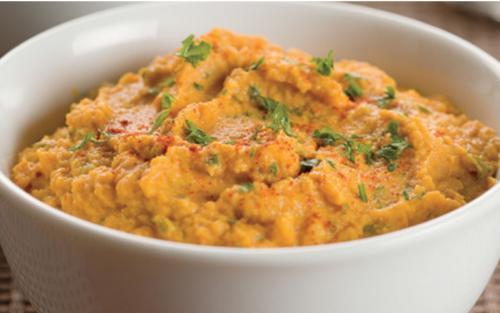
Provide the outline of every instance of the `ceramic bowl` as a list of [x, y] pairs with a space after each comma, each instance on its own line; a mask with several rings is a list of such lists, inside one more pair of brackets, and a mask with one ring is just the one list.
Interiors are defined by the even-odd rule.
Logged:
[[498, 184], [477, 199], [457, 210], [428, 222], [403, 230], [367, 239], [322, 246], [267, 249], [245, 249], [199, 246], [144, 238], [98, 226], [71, 216], [38, 201], [14, 185], [8, 177], [18, 151], [64, 124], [64, 115], [73, 99], [72, 90], [76, 88], [83, 93], [104, 81], [117, 79], [119, 75], [147, 64], [157, 55], [172, 53], [189, 33], [200, 35], [216, 27], [227, 28], [239, 33], [261, 35], [282, 46], [299, 48], [316, 55], [323, 55], [334, 48], [336, 59], [345, 58], [364, 60], [382, 68], [403, 86], [413, 87], [424, 94], [441, 93], [449, 95], [471, 118], [480, 120], [500, 133], [500, 67], [496, 60], [471, 44], [444, 31], [410, 19], [384, 12], [347, 4], [249, 3], [155, 3], [128, 6], [90, 15], [59, 26], [34, 37], [13, 50], [0, 60], [0, 241], [10, 265], [23, 290], [39, 312], [80, 312], [259, 313], [406, 312], [447, 313], [468, 312], [484, 289], [500, 257], [500, 197]]

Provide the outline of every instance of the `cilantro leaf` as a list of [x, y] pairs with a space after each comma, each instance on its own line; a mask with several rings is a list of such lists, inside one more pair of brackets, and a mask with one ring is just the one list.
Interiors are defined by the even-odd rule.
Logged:
[[200, 91], [204, 89], [205, 88], [201, 85], [195, 82], [193, 82], [194, 87], [198, 90]]
[[185, 59], [185, 62], [192, 64], [193, 67], [196, 68], [198, 63], [206, 59], [211, 51], [212, 49], [212, 44], [202, 41], [197, 45], [194, 41], [194, 35], [189, 35], [182, 43], [183, 47], [181, 49], [176, 55]]
[[405, 149], [409, 148], [413, 148], [403, 137], [398, 134], [398, 122], [394, 121], [390, 121], [387, 128], [387, 132], [391, 134], [392, 142], [376, 152], [376, 155], [384, 159], [388, 164], [388, 169], [390, 172], [394, 171], [398, 164], [391, 164], [392, 161], [398, 160], [401, 154]]
[[248, 193], [250, 191], [255, 191], [255, 187], [253, 183], [251, 182], [244, 182], [240, 184], [240, 191], [245, 192], [243, 193]]
[[321, 163], [321, 160], [316, 159], [312, 158], [314, 159], [305, 159], [302, 161], [300, 161], [300, 164], [301, 168], [300, 173], [304, 173], [309, 172], [315, 167]]
[[76, 146], [72, 145], [68, 150], [68, 151], [73, 152], [79, 149], [80, 149], [90, 140], [97, 137], [94, 133], [87, 133], [83, 140], [77, 145]]
[[213, 142], [214, 137], [211, 137], [204, 132], [204, 131], [199, 128], [193, 123], [190, 121], [186, 119], [185, 122], [188, 128], [189, 135], [185, 138], [190, 142], [200, 144], [200, 145], [205, 146]]
[[207, 162], [206, 163], [207, 165], [216, 164], [214, 165], [219, 165], [219, 160], [217, 155], [216, 154], [212, 156], [211, 156]]
[[274, 163], [270, 166], [270, 170], [271, 172], [274, 176], [275, 177], [277, 176], [278, 168], [278, 163], [276, 162]]
[[148, 132], [145, 134], [151, 134], [154, 132], [162, 125], [169, 113], [169, 110], [165, 110], [159, 115], [158, 116], [154, 124], [152, 129]]
[[168, 110], [171, 108], [172, 104], [173, 103], [177, 102], [177, 99], [170, 94], [171, 93], [163, 92], [162, 103], [162, 109], [164, 110]]
[[250, 139], [254, 141], [258, 140], [257, 139], [258, 134], [263, 127], [263, 125], [260, 125], [256, 130], [253, 135], [252, 135]]
[[331, 69], [333, 69], [333, 50], [330, 50], [327, 58], [315, 57], [312, 58], [310, 62], [314, 62], [317, 64], [316, 67], [316, 71], [322, 75], [323, 76], [331, 76]]
[[265, 57], [261, 57], [257, 62], [253, 62], [249, 67], [245, 68], [245, 71], [257, 70], [264, 61], [265, 59]]
[[359, 196], [362, 201], [364, 202], [368, 202], [368, 197], [367, 197], [364, 183], [358, 185]]
[[391, 86], [386, 86], [386, 91], [384, 92], [385, 96], [384, 97], [380, 97], [374, 98], [374, 99], [379, 101], [379, 105], [381, 108], [385, 108], [386, 105], [393, 100], [395, 100], [396, 99], [395, 92], [394, 88]]
[[373, 159], [373, 156], [372, 145], [358, 143], [357, 147], [357, 151], [358, 153], [362, 153], [366, 155], [366, 164], [370, 165], [372, 164], [371, 159]]
[[360, 88], [356, 81], [356, 80], [360, 76], [354, 76], [353, 74], [345, 73], [343, 79], [348, 82], [349, 82], [349, 88], [344, 90], [344, 93], [351, 98], [353, 98], [357, 96], [363, 96], [364, 94], [363, 90]]
[[323, 145], [325, 146], [334, 144], [336, 140], [340, 139], [344, 139], [346, 138], [342, 135], [334, 131], [327, 125], [320, 130], [315, 130], [313, 134], [313, 138], [319, 139], [323, 139]]
[[279, 103], [275, 110], [272, 113], [272, 124], [271, 122], [270, 128], [274, 130], [275, 131], [279, 131], [280, 129], [280, 124], [283, 130], [287, 136], [296, 138], [297, 136], [293, 135], [291, 131], [291, 125], [289, 117], [289, 113], [287, 111], [285, 107], [282, 103]]
[[171, 78], [166, 81], [159, 84], [159, 86], [163, 87], [167, 87], [167, 88], [171, 87], [176, 84], [175, 78]]

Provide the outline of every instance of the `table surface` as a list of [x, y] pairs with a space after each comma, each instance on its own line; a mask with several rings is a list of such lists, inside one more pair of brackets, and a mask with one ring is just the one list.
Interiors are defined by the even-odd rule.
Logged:
[[[388, 11], [407, 16], [444, 29], [467, 40], [481, 48], [496, 58], [500, 60], [500, 24], [486, 18], [463, 13], [444, 3], [428, 2], [356, 2], [358, 4]], [[0, 248], [0, 313], [15, 313], [36, 312], [29, 302], [23, 295], [12, 276], [10, 269]], [[485, 290], [470, 313], [500, 313], [500, 263]]]

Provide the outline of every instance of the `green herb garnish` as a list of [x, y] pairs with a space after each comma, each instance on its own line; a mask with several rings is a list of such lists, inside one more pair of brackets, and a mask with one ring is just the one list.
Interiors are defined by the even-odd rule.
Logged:
[[254, 141], [258, 140], [257, 139], [258, 134], [263, 127], [263, 125], [260, 125], [256, 130], [253, 135], [252, 135], [250, 139]]
[[374, 224], [368, 224], [363, 227], [363, 231], [369, 233], [376, 233], [383, 229], [384, 227], [385, 226]]
[[372, 164], [371, 159], [373, 159], [373, 156], [372, 145], [358, 143], [356, 152], [365, 154], [366, 156], [366, 164], [370, 165]]
[[205, 163], [208, 165], [213, 165], [211, 164], [219, 165], [219, 160], [217, 155], [214, 155], [209, 158], [209, 160]]
[[277, 176], [278, 168], [278, 163], [276, 162], [274, 163], [270, 166], [270, 170], [271, 172], [274, 176], [275, 177]]
[[255, 147], [252, 147], [251, 150], [250, 157], [254, 157], [255, 153], [255, 149], [256, 151]]
[[334, 163], [332, 163], [334, 162], [330, 160], [326, 160], [329, 165], [334, 169], [336, 169], [336, 167]]
[[349, 87], [343, 91], [343, 92], [351, 98], [353, 98], [357, 96], [362, 96], [364, 95], [363, 91], [359, 86], [356, 81], [356, 79], [360, 79], [362, 77], [353, 74], [345, 73], [343, 79], [348, 82], [349, 82]]
[[102, 135], [107, 138], [110, 138], [114, 136], [114, 133], [107, 132], [103, 131], [100, 129], [98, 129], [98, 132]]
[[79, 149], [80, 149], [90, 140], [97, 137], [94, 133], [87, 133], [83, 140], [77, 145], [75, 146], [71, 146], [68, 150], [68, 151], [73, 152]]
[[302, 161], [300, 161], [300, 164], [301, 168], [300, 173], [304, 173], [309, 172], [315, 167], [320, 164], [321, 160], [312, 158], [314, 159], [305, 159]]
[[177, 102], [177, 99], [170, 94], [171, 93], [163, 92], [162, 101], [162, 109], [165, 110], [170, 110], [171, 107], [173, 103]]
[[432, 111], [425, 107], [420, 105], [418, 105], [418, 108], [423, 112], [427, 114], [432, 114]]
[[224, 144], [233, 145], [237, 143], [237, 141], [235, 140], [230, 141], [224, 142]]
[[384, 92], [385, 96], [376, 98], [374, 99], [379, 101], [379, 105], [381, 108], [385, 108], [386, 105], [393, 100], [395, 100], [396, 99], [395, 92], [394, 88], [391, 86], [386, 86], [386, 91]]
[[151, 134], [154, 132], [162, 125], [169, 113], [169, 110], [165, 110], [159, 115], [154, 123], [153, 128], [148, 132], [145, 134]]
[[381, 157], [381, 158], [385, 159], [388, 164], [387, 168], [390, 172], [394, 171], [398, 164], [391, 164], [392, 161], [398, 160], [401, 154], [405, 149], [409, 148], [413, 148], [405, 139], [398, 134], [398, 122], [394, 121], [390, 121], [388, 125], [387, 132], [391, 134], [392, 142], [384, 147], [380, 150], [376, 152], [377, 156]]
[[265, 57], [261, 57], [257, 62], [253, 62], [249, 67], [245, 68], [245, 71], [257, 70], [264, 61], [265, 59]]
[[343, 145], [345, 148], [345, 154], [344, 154], [347, 159], [354, 164], [356, 163], [354, 154], [353, 153], [355, 145], [355, 143], [351, 140], [347, 140]]
[[319, 139], [323, 139], [323, 145], [325, 146], [334, 144], [336, 140], [341, 139], [345, 139], [344, 135], [339, 134], [334, 131], [327, 125], [320, 130], [315, 130], [313, 134], [313, 138]]
[[196, 68], [197, 64], [207, 58], [212, 48], [212, 44], [202, 41], [197, 45], [195, 44], [194, 40], [194, 35], [189, 35], [182, 43], [183, 47], [181, 49], [176, 55], [177, 56], [184, 58], [186, 62], [192, 64], [193, 67]]
[[213, 142], [213, 139], [217, 139], [208, 135], [202, 130], [195, 125], [195, 124], [190, 121], [186, 119], [185, 122], [188, 128], [189, 135], [185, 138], [190, 142], [200, 144], [200, 145], [205, 146]]
[[368, 202], [368, 197], [367, 197], [364, 183], [358, 185], [359, 196], [362, 201], [364, 202]]
[[250, 191], [255, 191], [255, 187], [253, 183], [251, 182], [243, 182], [245, 183], [241, 183], [240, 187], [240, 191], [245, 192], [243, 193], [248, 193]]
[[227, 93], [227, 89], [225, 89], [221, 91], [222, 96], [223, 95], [226, 95]]
[[159, 86], [163, 87], [167, 87], [167, 88], [171, 87], [176, 84], [175, 78], [171, 78], [166, 81], [159, 84]]
[[157, 95], [159, 91], [158, 88], [154, 87], [152, 89], [151, 87], [148, 91], [148, 93], [153, 95]]
[[473, 153], [469, 151], [467, 151], [467, 154], [471, 155], [473, 158], [475, 162], [474, 165], [476, 169], [477, 173], [476, 180], [477, 181], [481, 179], [485, 177], [484, 176], [485, 172], [489, 172], [492, 173], [493, 171], [491, 168], [484, 163]]
[[333, 68], [333, 51], [332, 49], [329, 53], [327, 58], [315, 57], [314, 57], [309, 61], [311, 62], [315, 62], [317, 65], [315, 70], [323, 76], [331, 76], [331, 71]]
[[193, 82], [194, 87], [198, 90], [200, 91], [204, 89], [205, 88], [201, 85], [195, 82]]

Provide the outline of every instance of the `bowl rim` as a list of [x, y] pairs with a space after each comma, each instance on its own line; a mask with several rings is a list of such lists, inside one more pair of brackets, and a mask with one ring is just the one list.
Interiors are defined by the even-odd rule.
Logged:
[[[500, 184], [496, 184], [479, 197], [453, 211], [426, 222], [396, 231], [367, 238], [358, 239], [351, 241], [309, 246], [262, 248], [242, 248], [201, 245], [169, 241], [160, 239], [139, 236], [92, 223], [71, 215], [40, 201], [27, 193], [16, 185], [7, 175], [0, 171], [0, 195], [20, 203], [15, 207], [26, 211], [47, 222], [77, 230], [83, 234], [90, 235], [100, 240], [107, 240], [113, 243], [158, 253], [166, 252], [170, 253], [175, 252], [189, 255], [196, 254], [220, 258], [230, 258], [252, 256], [256, 258], [246, 260], [256, 260], [262, 257], [293, 257], [299, 254], [320, 253], [328, 252], [343, 256], [369, 253], [390, 245], [407, 242], [429, 235], [438, 229], [453, 225], [475, 213], [486, 210], [491, 210], [494, 206], [492, 202], [500, 203], [500, 196], [494, 201], [494, 195], [500, 188]], [[332, 3], [328, 4], [318, 3], [275, 3], [272, 5], [317, 7], [326, 10], [338, 10], [352, 13], [370, 15], [385, 19], [393, 23], [403, 25], [431, 36], [448, 41], [459, 48], [467, 50], [489, 67], [500, 80], [500, 63], [494, 58], [481, 49], [469, 42], [447, 31], [414, 19], [389, 12], [381, 10], [348, 3]], [[172, 5], [179, 5], [179, 3], [139, 3], [108, 9], [83, 16], [63, 23], [53, 27], [25, 41], [11, 50], [0, 59], [0, 68], [19, 52], [29, 48], [33, 44], [57, 33], [79, 25], [102, 19], [109, 15], [122, 14], [139, 9], [143, 10]]]

